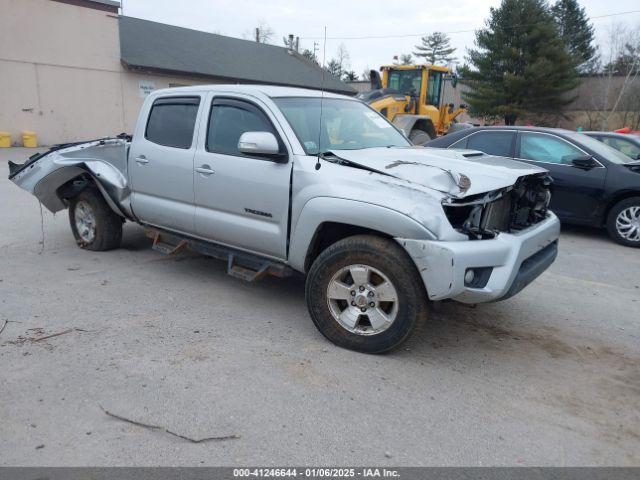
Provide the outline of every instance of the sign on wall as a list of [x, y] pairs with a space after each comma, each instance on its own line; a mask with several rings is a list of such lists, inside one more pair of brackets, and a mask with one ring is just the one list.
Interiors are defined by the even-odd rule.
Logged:
[[141, 98], [146, 98], [156, 87], [155, 88], [155, 83], [152, 81], [142, 80], [140, 81], [139, 82], [139, 94]]

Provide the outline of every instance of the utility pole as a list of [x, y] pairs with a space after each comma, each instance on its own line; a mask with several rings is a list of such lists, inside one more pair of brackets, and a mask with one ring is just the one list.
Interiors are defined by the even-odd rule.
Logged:
[[259, 27], [256, 27], [255, 30], [255, 41], [258, 43], [260, 43], [260, 31]]

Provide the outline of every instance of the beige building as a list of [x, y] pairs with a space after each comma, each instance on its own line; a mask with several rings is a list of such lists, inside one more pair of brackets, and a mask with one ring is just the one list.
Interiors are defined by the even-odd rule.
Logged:
[[[320, 88], [322, 75], [320, 68], [297, 54], [284, 48], [181, 28], [118, 15], [119, 2], [108, 0], [0, 0], [0, 131], [11, 132], [13, 144], [20, 144], [21, 131], [36, 131], [40, 144], [46, 145], [111, 136], [124, 132], [132, 133], [139, 109], [145, 97], [151, 90], [173, 86], [212, 83], [265, 83]], [[324, 87], [330, 90], [343, 93], [354, 93], [350, 87], [333, 78], [326, 78]]]

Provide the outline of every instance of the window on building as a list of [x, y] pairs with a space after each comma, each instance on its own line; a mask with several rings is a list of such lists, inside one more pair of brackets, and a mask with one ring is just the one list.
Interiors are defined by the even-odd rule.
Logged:
[[193, 137], [200, 98], [198, 97], [168, 97], [157, 99], [153, 104], [147, 124], [145, 138], [154, 143], [165, 146], [185, 149], [189, 149], [193, 142]]

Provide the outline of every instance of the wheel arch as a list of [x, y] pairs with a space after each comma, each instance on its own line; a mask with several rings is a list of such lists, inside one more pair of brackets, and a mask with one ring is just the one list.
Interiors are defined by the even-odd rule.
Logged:
[[387, 238], [401, 237], [406, 238], [435, 239], [434, 235], [421, 224], [404, 214], [389, 208], [364, 202], [330, 197], [317, 197], [308, 201], [302, 209], [291, 235], [289, 253], [289, 263], [293, 268], [302, 272], [307, 272], [311, 264], [320, 252], [333, 243], [349, 236], [360, 234], [372, 234]]
[[94, 188], [98, 190], [111, 210], [123, 218], [128, 218], [114, 200], [103, 184], [91, 173], [79, 167], [67, 167], [73, 170], [73, 174], [69, 171], [65, 172], [66, 169], [57, 170], [66, 176], [67, 180], [55, 189], [54, 193], [57, 201], [65, 207], [68, 207], [68, 200], [76, 196], [88, 188]]
[[626, 191], [617, 192], [613, 197], [609, 199], [603, 212], [602, 219], [601, 217], [600, 222], [601, 226], [606, 226], [607, 220], [610, 213], [613, 208], [620, 202], [629, 198], [636, 197], [640, 197], [640, 190], [624, 190]]

